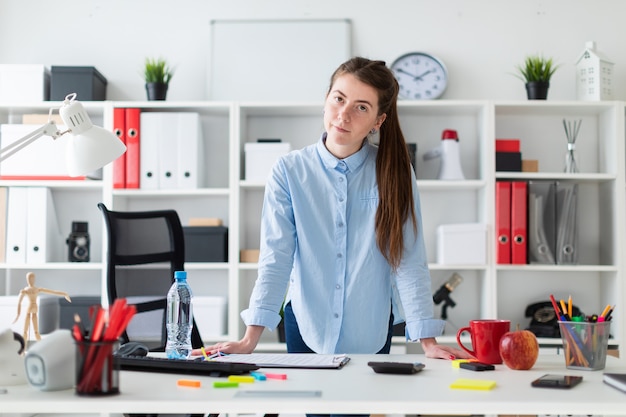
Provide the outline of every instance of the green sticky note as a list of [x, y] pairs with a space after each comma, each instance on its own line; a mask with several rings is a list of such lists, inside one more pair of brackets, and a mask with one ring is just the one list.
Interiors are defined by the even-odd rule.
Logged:
[[238, 382], [228, 381], [217, 381], [213, 383], [213, 387], [216, 388], [235, 388], [239, 386], [239, 384]]

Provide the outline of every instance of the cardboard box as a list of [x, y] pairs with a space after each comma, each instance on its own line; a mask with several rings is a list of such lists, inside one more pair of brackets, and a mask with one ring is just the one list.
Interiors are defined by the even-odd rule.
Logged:
[[240, 250], [240, 262], [245, 263], [257, 263], [259, 259], [260, 250], [258, 249], [244, 249]]
[[14, 65], [2, 64], [0, 67], [0, 102], [37, 102], [49, 100], [50, 94], [50, 71], [43, 65]]
[[183, 227], [185, 246], [185, 262], [228, 262], [228, 228], [223, 226], [193, 226], [191, 227]]
[[51, 66], [50, 91], [50, 100], [64, 100], [69, 93], [77, 93], [76, 99], [80, 101], [102, 101], [106, 99], [106, 93], [107, 81], [105, 77], [93, 67], [57, 66]]
[[225, 297], [211, 296], [194, 296], [193, 301], [193, 315], [200, 334], [204, 341], [217, 337], [222, 337], [226, 334], [227, 302]]
[[461, 264], [472, 265], [481, 265], [486, 264], [487, 260], [486, 252], [487, 244], [487, 225], [480, 223], [465, 223], [461, 224], [447, 224], [438, 226], [437, 231], [437, 263], [447, 265], [457, 265]]
[[272, 167], [280, 157], [287, 154], [291, 149], [290, 143], [274, 142], [268, 142], [266, 143], [247, 143], [244, 145], [245, 159], [245, 180], [250, 181], [254, 181], [265, 182], [271, 172]]

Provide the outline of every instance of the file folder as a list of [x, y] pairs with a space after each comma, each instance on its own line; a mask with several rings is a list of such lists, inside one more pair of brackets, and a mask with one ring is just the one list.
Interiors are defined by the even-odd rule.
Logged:
[[578, 245], [577, 210], [578, 188], [578, 184], [574, 183], [557, 183], [557, 199], [556, 203], [557, 209], [556, 264], [578, 264], [578, 254], [579, 256]]
[[528, 259], [530, 264], [555, 264], [556, 234], [556, 183], [552, 181], [529, 181], [528, 186]]
[[141, 138], [140, 129], [140, 115], [141, 113], [139, 108], [126, 108], [126, 118], [125, 122], [126, 128], [126, 140], [127, 150], [125, 154], [126, 156], [126, 188], [133, 189], [138, 189], [140, 185], [140, 142]]
[[527, 264], [527, 183], [522, 181], [513, 181], [511, 184], [511, 264]]
[[46, 187], [32, 187], [27, 188], [26, 227], [26, 262], [30, 264], [44, 263], [56, 260], [60, 260], [61, 248], [65, 248], [65, 246], [59, 230], [55, 207], [50, 189]]
[[0, 187], [0, 263], [5, 262], [6, 258], [6, 239], [7, 221], [8, 199], [8, 187]]
[[180, 113], [178, 124], [177, 153], [177, 188], [182, 189], [196, 189], [203, 186], [203, 160], [205, 159], [201, 123], [199, 113]]
[[497, 181], [495, 191], [496, 211], [495, 215], [496, 235], [496, 258], [498, 264], [511, 264], [511, 182], [507, 181]]
[[6, 249], [6, 263], [22, 264], [26, 263], [26, 231], [27, 205], [28, 191], [26, 187], [9, 187], [7, 218], [11, 219], [7, 224]]
[[[113, 188], [118, 189], [126, 188], [126, 155], [124, 154], [117, 158], [113, 163]], [[113, 108], [113, 129], [116, 136], [125, 144], [127, 144], [126, 137], [125, 117], [126, 109], [122, 108]]]
[[[158, 159], [157, 159], [159, 175], [158, 183], [160, 189], [173, 189], [177, 188], [178, 167], [178, 146], [177, 142], [179, 139], [179, 113], [161, 113], [159, 123], [159, 133], [157, 138], [158, 154]], [[192, 155], [185, 155], [188, 157]]]
[[159, 141], [161, 125], [159, 121], [163, 113], [142, 112], [140, 117], [140, 121], [142, 128], [142, 145], [140, 151], [140, 159], [141, 163], [140, 170], [140, 189], [159, 189], [159, 184], [160, 174], [158, 164]]

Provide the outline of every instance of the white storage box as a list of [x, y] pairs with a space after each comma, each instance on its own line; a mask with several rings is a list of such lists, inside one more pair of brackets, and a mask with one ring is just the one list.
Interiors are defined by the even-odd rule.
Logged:
[[474, 265], [481, 265], [486, 263], [487, 231], [486, 225], [481, 223], [466, 223], [464, 224], [446, 224], [438, 226], [437, 231], [437, 263], [447, 265], [469, 264]]
[[16, 323], [12, 323], [17, 314], [17, 303], [20, 296], [0, 296], [0, 331], [9, 328], [21, 335], [22, 335], [24, 328], [24, 322], [28, 305], [28, 300], [23, 298], [21, 313], [20, 317]]
[[193, 316], [201, 337], [206, 341], [216, 337], [223, 337], [226, 333], [227, 302], [225, 297], [211, 296], [194, 296], [193, 301]]
[[14, 65], [2, 64], [0, 67], [0, 102], [4, 101], [17, 102], [36, 102], [49, 100], [50, 84], [50, 72], [48, 68], [43, 65]]
[[291, 149], [290, 143], [274, 142], [256, 143], [247, 143], [244, 145], [245, 159], [245, 179], [248, 181], [258, 181], [265, 182], [271, 172], [272, 167], [280, 157], [288, 153]]

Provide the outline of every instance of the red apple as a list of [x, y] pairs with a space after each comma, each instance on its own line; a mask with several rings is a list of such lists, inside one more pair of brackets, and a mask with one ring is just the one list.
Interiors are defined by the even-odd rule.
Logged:
[[539, 350], [539, 346], [535, 334], [527, 330], [519, 330], [519, 325], [517, 330], [508, 332], [503, 335], [501, 339], [499, 348], [502, 359], [505, 365], [514, 370], [528, 370], [532, 368], [538, 358]]

